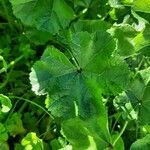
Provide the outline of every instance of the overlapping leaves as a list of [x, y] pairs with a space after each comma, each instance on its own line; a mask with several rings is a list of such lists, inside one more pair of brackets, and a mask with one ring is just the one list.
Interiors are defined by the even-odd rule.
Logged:
[[115, 106], [118, 108], [123, 110], [122, 113], [124, 117], [128, 117], [130, 119], [138, 119], [138, 123], [139, 121], [140, 125], [143, 125], [150, 124], [150, 119], [149, 117], [150, 113], [149, 109], [150, 105], [150, 93], [149, 95], [150, 87], [149, 73], [149, 68], [139, 71], [139, 76], [135, 78], [135, 80], [131, 82], [130, 87], [126, 92], [126, 93], [124, 92], [117, 97], [116, 98], [114, 101]]

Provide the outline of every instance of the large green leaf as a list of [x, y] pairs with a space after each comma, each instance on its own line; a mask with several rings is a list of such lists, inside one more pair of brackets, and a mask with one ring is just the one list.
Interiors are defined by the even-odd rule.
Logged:
[[[32, 69], [30, 76], [30, 80], [32, 85], [32, 90], [37, 94], [44, 94], [49, 93], [49, 95], [55, 97], [56, 100], [65, 96], [70, 96], [70, 101], [68, 102], [63, 100], [57, 101], [55, 107], [53, 105], [49, 108], [53, 109], [57, 108], [58, 102], [62, 104], [58, 106], [63, 109], [67, 108], [69, 110], [66, 106], [64, 108], [63, 105], [70, 104], [67, 106], [73, 106], [77, 105], [79, 113], [78, 115], [80, 115], [85, 118], [97, 113], [96, 106], [96, 102], [93, 97], [96, 91], [91, 91], [95, 87], [99, 88], [103, 88], [103, 92], [110, 91], [114, 93], [118, 92], [125, 88], [128, 82], [128, 78], [129, 72], [126, 64], [117, 56], [113, 57], [112, 54], [115, 49], [115, 42], [111, 36], [107, 33], [103, 31], [100, 31], [93, 34], [90, 34], [86, 32], [82, 32], [74, 34], [71, 34], [70, 38], [68, 41], [70, 49], [69, 51], [73, 60], [70, 60], [61, 52], [57, 49], [53, 47], [48, 47], [45, 51], [40, 61], [36, 62]], [[100, 98], [100, 92], [98, 92], [99, 96]], [[76, 108], [70, 107], [74, 110]]]
[[72, 19], [74, 18], [74, 13], [72, 9], [66, 4], [64, 0], [22, 0], [10, 0], [11, 4], [12, 3], [14, 15], [21, 20], [24, 24], [35, 27], [39, 30], [40, 30], [52, 33], [57, 33], [59, 30], [67, 27]]
[[150, 146], [150, 134], [147, 135], [143, 138], [136, 141], [132, 144], [130, 150], [149, 150]]

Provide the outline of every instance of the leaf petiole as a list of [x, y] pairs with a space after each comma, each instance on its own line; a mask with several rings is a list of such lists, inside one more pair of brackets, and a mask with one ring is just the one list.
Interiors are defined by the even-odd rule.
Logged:
[[114, 141], [112, 145], [114, 147], [119, 139], [121, 137], [125, 130], [128, 124], [128, 121], [125, 121], [124, 125], [122, 129], [117, 137]]

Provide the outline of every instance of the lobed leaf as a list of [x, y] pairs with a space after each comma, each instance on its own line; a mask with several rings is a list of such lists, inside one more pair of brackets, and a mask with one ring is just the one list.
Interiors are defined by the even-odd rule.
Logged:
[[53, 34], [57, 33], [60, 29], [63, 29], [67, 27], [72, 19], [74, 19], [74, 13], [70, 6], [68, 6], [64, 0], [41, 0], [10, 0], [11, 3], [13, 8], [14, 15], [18, 18], [26, 25], [30, 26], [35, 27], [39, 30], [52, 33]]

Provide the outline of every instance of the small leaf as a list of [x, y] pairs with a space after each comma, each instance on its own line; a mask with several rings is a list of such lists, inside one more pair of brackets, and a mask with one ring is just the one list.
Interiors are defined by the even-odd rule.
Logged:
[[24, 150], [30, 150], [28, 149], [37, 150], [44, 150], [43, 144], [42, 140], [37, 137], [36, 135], [37, 134], [32, 132], [30, 133], [29, 133], [22, 139], [21, 144], [24, 148]]
[[1, 104], [0, 111], [0, 116], [10, 111], [11, 107], [12, 107], [11, 100], [6, 96], [2, 94], [0, 94], [0, 106]]

